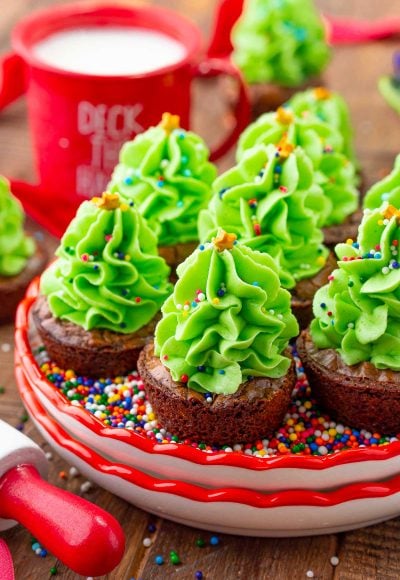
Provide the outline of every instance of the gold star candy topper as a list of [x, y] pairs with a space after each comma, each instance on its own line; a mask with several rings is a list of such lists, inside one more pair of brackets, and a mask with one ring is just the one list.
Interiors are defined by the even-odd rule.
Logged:
[[180, 128], [180, 116], [178, 115], [173, 115], [167, 112], [166, 112], [162, 114], [162, 119], [159, 125], [163, 129], [169, 134], [173, 131]]
[[294, 115], [291, 111], [287, 110], [283, 107], [279, 107], [276, 112], [276, 119], [279, 123], [284, 125], [288, 125], [292, 123], [294, 119]]
[[221, 227], [218, 231], [217, 236], [212, 239], [212, 241], [216, 249], [220, 252], [226, 249], [231, 250], [237, 238], [236, 234], [230, 233], [225, 232]]
[[324, 87], [316, 87], [313, 92], [314, 92], [314, 96], [316, 100], [326, 100], [330, 98], [331, 96], [331, 92], [327, 89]]
[[117, 193], [104, 192], [101, 197], [94, 197], [90, 200], [101, 209], [108, 210], [112, 210], [120, 208], [121, 202], [119, 194]]
[[400, 215], [400, 210], [396, 208], [396, 207], [392, 205], [388, 205], [383, 212], [383, 217], [386, 219], [390, 219], [395, 216], [399, 221]]
[[288, 158], [295, 148], [294, 145], [288, 142], [287, 135], [285, 134], [277, 144], [277, 148], [280, 158], [284, 160]]

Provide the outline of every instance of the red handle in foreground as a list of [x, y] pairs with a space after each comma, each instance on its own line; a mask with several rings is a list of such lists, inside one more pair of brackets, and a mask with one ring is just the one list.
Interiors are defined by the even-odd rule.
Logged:
[[9, 550], [7, 545], [4, 541], [0, 539], [0, 577], [4, 580], [15, 580], [13, 565], [12, 558]]
[[113, 570], [121, 560], [124, 550], [124, 535], [119, 523], [109, 514], [97, 506], [69, 492], [53, 486], [41, 479], [36, 469], [32, 466], [22, 465], [12, 469], [5, 474], [0, 481], [0, 517], [16, 520], [29, 530], [36, 539], [67, 566], [79, 574], [86, 576], [100, 576]]

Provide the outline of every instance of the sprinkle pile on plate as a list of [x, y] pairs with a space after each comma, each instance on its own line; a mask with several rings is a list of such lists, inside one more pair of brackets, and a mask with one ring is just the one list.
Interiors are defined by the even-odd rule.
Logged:
[[242, 453], [259, 457], [292, 454], [321, 456], [348, 449], [381, 446], [400, 439], [400, 434], [389, 436], [348, 427], [331, 420], [327, 414], [321, 412], [313, 398], [300, 360], [295, 352], [297, 383], [293, 392], [291, 405], [280, 429], [269, 439], [261, 439], [252, 443], [218, 447], [206, 445], [204, 442], [187, 440], [181, 441], [160, 426], [147, 399], [144, 385], [136, 371], [124, 377], [108, 378], [98, 380], [76, 375], [73, 370], [62, 370], [53, 362], [48, 360], [45, 350], [41, 347], [36, 354], [38, 362], [47, 379], [69, 399], [73, 405], [81, 406], [101, 420], [106, 427], [132, 429], [158, 444], [179, 443], [201, 449], [206, 452], [220, 451]]

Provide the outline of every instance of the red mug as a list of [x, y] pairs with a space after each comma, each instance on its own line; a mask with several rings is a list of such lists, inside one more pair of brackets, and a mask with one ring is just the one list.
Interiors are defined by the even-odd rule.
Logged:
[[[6, 55], [0, 62], [0, 110], [26, 92], [29, 119], [39, 180], [38, 186], [16, 181], [12, 182], [13, 190], [24, 204], [27, 211], [51, 232], [61, 236], [82, 199], [97, 195], [104, 189], [118, 160], [118, 152], [123, 143], [151, 125], [157, 124], [165, 111], [180, 115], [182, 127], [189, 127], [191, 96], [191, 85], [194, 78], [226, 74], [236, 77], [239, 86], [235, 126], [225, 140], [211, 155], [213, 160], [224, 154], [234, 143], [249, 121], [249, 105], [245, 87], [239, 72], [227, 59], [209, 58], [199, 62], [202, 41], [200, 32], [194, 24], [177, 13], [160, 7], [116, 4], [79, 3], [54, 7], [35, 12], [22, 19], [13, 30], [12, 39], [13, 53]], [[145, 28], [166, 34], [181, 43], [185, 49], [185, 55], [176, 63], [147, 73], [115, 76], [71, 72], [45, 63], [38, 59], [31, 47], [56, 32], [91, 26], [116, 26]]]

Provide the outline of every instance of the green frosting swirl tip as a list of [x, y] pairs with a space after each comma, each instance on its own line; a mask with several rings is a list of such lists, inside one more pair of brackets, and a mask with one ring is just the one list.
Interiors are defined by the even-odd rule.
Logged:
[[393, 169], [390, 174], [372, 186], [366, 194], [363, 203], [363, 208], [373, 209], [379, 207], [382, 203], [387, 202], [397, 207], [400, 207], [400, 155], [398, 155], [395, 160]]
[[4, 177], [0, 176], [0, 276], [9, 277], [17, 275], [24, 269], [29, 259], [35, 253], [35, 243], [33, 239], [25, 234], [23, 226], [24, 222], [24, 214], [20, 202], [11, 194], [9, 182]]
[[41, 291], [48, 297], [49, 307], [56, 318], [68, 320], [86, 329], [101, 328], [125, 334], [135, 332], [151, 321], [157, 313], [172, 289], [168, 279], [170, 270], [163, 259], [157, 255], [156, 237], [132, 203], [128, 203], [116, 193], [105, 192], [102, 196], [82, 203], [76, 216], [67, 229], [56, 252], [58, 259], [41, 277]]
[[232, 32], [233, 59], [249, 83], [276, 83], [280, 85], [292, 87], [300, 85], [323, 70], [329, 61], [331, 53], [326, 41], [324, 25], [311, 0], [247, 0], [242, 15]]
[[311, 325], [312, 338], [317, 347], [336, 349], [346, 364], [352, 365], [367, 361], [372, 363], [378, 370], [388, 368], [396, 371], [400, 371], [400, 340], [398, 330], [400, 314], [399, 300], [400, 294], [400, 266], [398, 252], [400, 240], [400, 211], [395, 207], [386, 203], [379, 208], [365, 211], [356, 242], [350, 239], [345, 243], [336, 245], [336, 253], [338, 257], [338, 269], [333, 272], [329, 284], [319, 289], [314, 297], [313, 308], [315, 318]]
[[235, 242], [235, 235], [221, 230], [213, 241], [203, 244], [179, 266], [177, 272], [179, 277], [173, 293], [167, 300], [162, 309], [163, 316], [156, 329], [155, 338], [155, 353], [170, 371], [173, 379], [201, 392], [228, 394], [235, 393], [241, 384], [253, 377], [282, 377], [287, 371], [291, 361], [283, 354], [289, 340], [298, 333], [298, 324], [290, 310], [290, 294], [280, 286], [276, 263], [269, 255], [254, 251], [242, 244]]
[[120, 153], [120, 162], [114, 170], [109, 187], [110, 191], [120, 193], [125, 199], [133, 201], [138, 210], [146, 219], [158, 238], [158, 245], [162, 246], [197, 241], [197, 220], [199, 211], [207, 206], [211, 193], [211, 185], [216, 176], [216, 168], [209, 160], [209, 152], [202, 139], [194, 133], [181, 128], [179, 116], [164, 112], [161, 122], [156, 126], [149, 129], [124, 145]]

